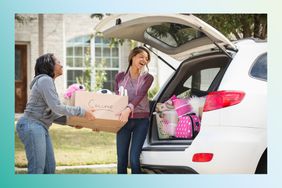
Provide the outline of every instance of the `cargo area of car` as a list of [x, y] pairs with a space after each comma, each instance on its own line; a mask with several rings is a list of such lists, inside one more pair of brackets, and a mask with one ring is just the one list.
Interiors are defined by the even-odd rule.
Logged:
[[168, 83], [161, 89], [157, 99], [152, 107], [151, 123], [148, 142], [149, 145], [168, 145], [172, 144], [179, 145], [189, 145], [200, 131], [201, 126], [201, 122], [205, 100], [209, 92], [216, 91], [231, 60], [227, 55], [217, 52], [201, 55], [189, 59], [183, 62], [176, 71]]

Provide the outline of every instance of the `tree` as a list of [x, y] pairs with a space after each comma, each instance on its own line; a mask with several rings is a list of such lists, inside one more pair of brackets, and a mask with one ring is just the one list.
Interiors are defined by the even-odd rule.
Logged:
[[104, 82], [108, 81], [107, 80], [107, 74], [105, 70], [103, 69], [105, 66], [105, 61], [103, 60], [102, 59], [101, 63], [96, 65], [96, 69], [97, 67], [98, 69], [95, 74], [95, 81], [96, 81], [94, 90], [96, 91], [102, 89], [103, 89]]
[[[228, 37], [231, 38], [239, 39], [251, 37], [262, 39], [267, 39], [267, 14], [196, 14], [194, 15], [211, 25]], [[155, 35], [161, 35], [167, 32], [163, 32], [168, 28], [162, 25], [158, 28], [154, 27]], [[105, 16], [112, 15], [108, 13], [106, 14], [92, 14], [91, 17], [101, 19]], [[176, 42], [178, 40], [181, 44], [180, 40], [182, 39], [175, 35]], [[120, 42], [116, 39], [111, 39], [115, 42]], [[183, 36], [186, 33], [182, 33]], [[188, 14], [183, 14], [186, 15]]]
[[25, 24], [31, 22], [34, 20], [38, 19], [37, 18], [32, 16], [28, 16], [23, 14], [15, 14], [15, 21], [20, 22], [18, 23]]
[[226, 36], [230, 37], [230, 34], [233, 34], [236, 39], [240, 39], [244, 38], [253, 37], [261, 39], [266, 39], [267, 37], [267, 14], [194, 14], [201, 19], [214, 27], [221, 32]]

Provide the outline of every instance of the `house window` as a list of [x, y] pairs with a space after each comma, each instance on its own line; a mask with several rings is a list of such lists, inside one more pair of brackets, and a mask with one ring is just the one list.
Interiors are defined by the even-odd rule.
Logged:
[[102, 79], [95, 79], [100, 75], [105, 75], [105, 79], [103, 82], [103, 87], [101, 88], [112, 90], [113, 92], [115, 74], [117, 74], [119, 70], [120, 64], [119, 46], [110, 47], [110, 41], [103, 38], [99, 36], [92, 38], [89, 36], [81, 36], [67, 41], [66, 58], [67, 87], [73, 83], [77, 83], [77, 78], [85, 76], [86, 71], [91, 70], [91, 89], [93, 90], [96, 83]]
[[104, 71], [106, 74], [106, 80], [103, 85], [103, 88], [109, 89], [109, 90], [113, 91], [114, 87], [114, 83], [115, 75], [118, 73], [119, 69], [119, 48], [116, 46], [110, 47], [110, 41], [105, 39], [101, 37], [95, 37], [95, 75], [99, 74], [99, 72]]

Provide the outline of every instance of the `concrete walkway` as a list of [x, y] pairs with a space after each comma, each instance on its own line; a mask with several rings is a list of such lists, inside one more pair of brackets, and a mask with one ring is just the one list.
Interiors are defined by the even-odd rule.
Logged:
[[[89, 165], [73, 166], [56, 166], [56, 170], [74, 169], [87, 169], [91, 168], [92, 170], [92, 168], [96, 169], [107, 168], [115, 168], [118, 166], [115, 164], [100, 164], [98, 165]], [[27, 168], [21, 168], [15, 167], [15, 171], [27, 171]]]

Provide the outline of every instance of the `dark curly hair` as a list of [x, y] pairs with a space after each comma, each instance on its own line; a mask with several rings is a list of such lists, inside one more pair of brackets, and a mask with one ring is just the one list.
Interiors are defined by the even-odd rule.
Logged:
[[38, 58], [37, 57], [35, 68], [34, 67], [35, 74], [35, 78], [37, 75], [44, 74], [45, 74], [53, 78], [54, 78], [54, 72], [55, 62], [53, 58], [55, 54], [49, 53], [43, 55]]

